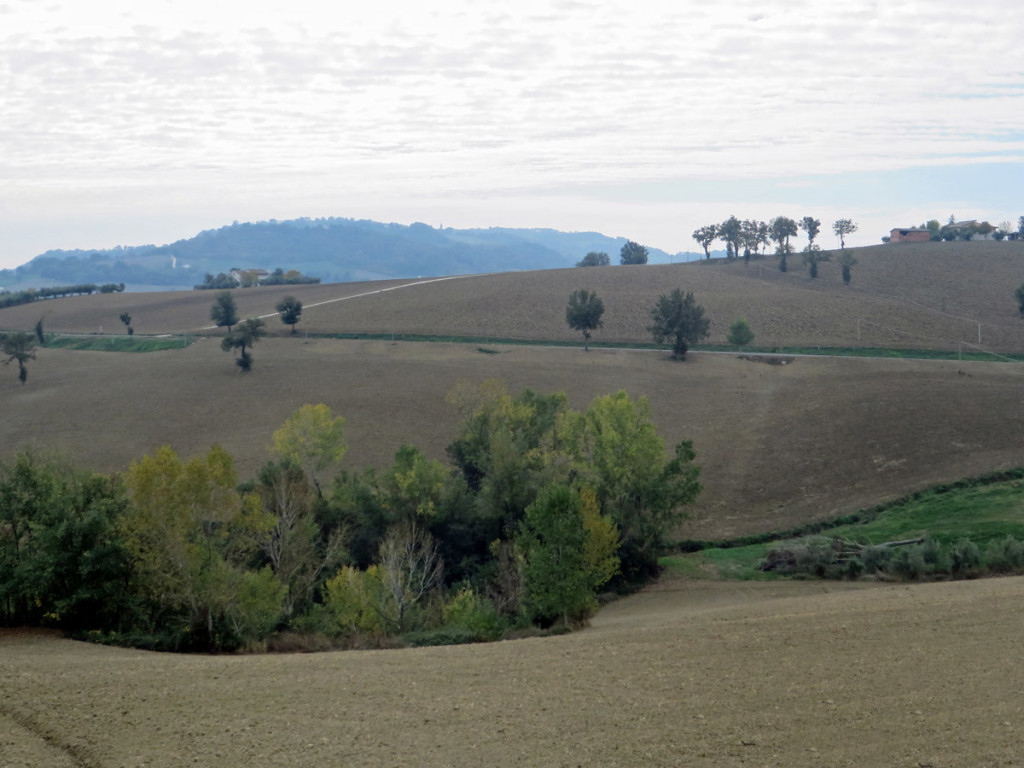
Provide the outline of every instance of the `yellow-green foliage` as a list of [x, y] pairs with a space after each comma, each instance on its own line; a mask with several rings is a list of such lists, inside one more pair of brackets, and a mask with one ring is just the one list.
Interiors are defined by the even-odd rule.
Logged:
[[347, 451], [343, 430], [345, 420], [341, 417], [333, 417], [330, 408], [324, 404], [303, 406], [288, 418], [283, 426], [273, 433], [273, 452], [281, 458], [298, 464], [316, 481], [320, 472], [340, 461]]
[[404, 445], [396, 452], [394, 464], [382, 477], [382, 487], [386, 494], [384, 503], [397, 519], [414, 520], [418, 517], [431, 517], [436, 514], [441, 504], [449, 473], [441, 462], [428, 458], [414, 446]]
[[335, 576], [326, 582], [326, 607], [340, 634], [348, 638], [359, 633], [382, 638], [386, 633], [382, 618], [376, 607], [385, 599], [385, 592], [378, 566], [371, 566], [363, 571], [347, 566], [339, 570]]
[[584, 488], [579, 492], [584, 529], [584, 558], [591, 571], [593, 588], [598, 588], [606, 583], [620, 571], [620, 559], [617, 554], [620, 543], [620, 535], [617, 527], [609, 516], [601, 514], [596, 494], [592, 489]]

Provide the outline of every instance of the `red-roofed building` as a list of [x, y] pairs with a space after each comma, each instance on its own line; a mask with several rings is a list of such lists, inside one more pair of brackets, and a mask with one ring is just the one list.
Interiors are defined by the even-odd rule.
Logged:
[[931, 238], [931, 232], [927, 229], [914, 227], [912, 228], [895, 228], [890, 231], [890, 243], [911, 242], [929, 242]]

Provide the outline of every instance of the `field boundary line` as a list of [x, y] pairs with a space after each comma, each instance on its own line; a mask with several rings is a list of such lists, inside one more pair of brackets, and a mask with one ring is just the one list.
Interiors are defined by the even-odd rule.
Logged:
[[[480, 277], [495, 273], [482, 273], [478, 274], [457, 275], [419, 280], [398, 285], [352, 295], [333, 298], [302, 306], [304, 310], [309, 309], [337, 302], [377, 295], [406, 288], [416, 287], [433, 283], [451, 280]], [[279, 312], [275, 311], [264, 315], [256, 315], [257, 319], [266, 319], [279, 316]], [[214, 330], [221, 326], [212, 325], [195, 329], [199, 331]]]

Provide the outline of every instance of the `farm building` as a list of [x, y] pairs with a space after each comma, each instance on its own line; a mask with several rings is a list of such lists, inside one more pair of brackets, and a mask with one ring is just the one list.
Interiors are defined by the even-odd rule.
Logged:
[[931, 237], [931, 232], [927, 229], [914, 227], [912, 228], [895, 228], [890, 231], [890, 243], [911, 242], [929, 242]]

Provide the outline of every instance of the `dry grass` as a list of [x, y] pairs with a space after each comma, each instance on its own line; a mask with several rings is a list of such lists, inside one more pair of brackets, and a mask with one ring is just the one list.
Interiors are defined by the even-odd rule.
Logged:
[[400, 766], [865, 766], [1017, 765], [1021, 757], [1021, 699], [1024, 676], [1015, 648], [1024, 629], [1024, 579], [1003, 579], [913, 586], [850, 586], [817, 583], [733, 584], [670, 582], [605, 608], [587, 631], [554, 638], [411, 650], [241, 657], [174, 656], [85, 645], [49, 637], [1, 636], [0, 763], [5, 766], [75, 766], [79, 768], [247, 765], [280, 768], [317, 765]]

